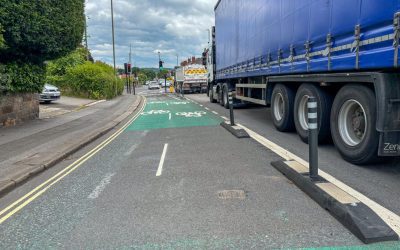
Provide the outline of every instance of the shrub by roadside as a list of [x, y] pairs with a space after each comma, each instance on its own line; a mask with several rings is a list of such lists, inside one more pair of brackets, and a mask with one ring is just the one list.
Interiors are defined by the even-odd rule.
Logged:
[[66, 73], [59, 82], [59, 86], [65, 94], [75, 96], [93, 99], [109, 99], [122, 94], [124, 88], [124, 84], [122, 80], [115, 77], [113, 68], [106, 64], [101, 62], [87, 62], [68, 69]]

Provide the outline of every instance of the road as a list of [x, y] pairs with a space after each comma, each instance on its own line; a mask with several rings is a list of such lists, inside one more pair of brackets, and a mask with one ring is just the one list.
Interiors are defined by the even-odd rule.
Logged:
[[[320, 168], [360, 192], [397, 214], [400, 215], [400, 158], [370, 166], [359, 166], [353, 165], [343, 160], [335, 148], [331, 143], [326, 145], [320, 145], [319, 156], [320, 154]], [[298, 156], [308, 161], [308, 146], [301, 141], [296, 133], [282, 133], [277, 131], [273, 124], [269, 108], [253, 106], [235, 109], [235, 117], [238, 123], [242, 124]], [[229, 111], [218, 104], [211, 104], [206, 95], [186, 95], [191, 99], [217, 112], [223, 116], [229, 117]]]
[[[251, 139], [237, 139], [218, 125], [223, 119], [218, 115], [190, 101], [172, 96], [161, 96], [159, 91], [147, 91], [143, 89], [137, 92], [147, 95], [147, 102], [142, 112], [136, 117], [132, 117], [123, 125], [88, 146], [50, 170], [29, 181], [0, 200], [0, 248], [39, 249], [47, 248], [86, 249], [132, 248], [149, 249], [169, 248], [194, 249], [224, 249], [237, 248], [241, 249], [302, 248], [348, 246], [361, 246], [361, 242], [329, 214], [272, 167], [270, 162], [281, 158]], [[400, 247], [397, 243], [384, 243], [374, 247]], [[212, 103], [211, 108], [223, 114], [224, 110]], [[243, 111], [237, 111], [239, 121], [244, 121]], [[261, 123], [265, 119], [254, 114], [254, 119]], [[204, 100], [204, 96], [192, 95], [192, 99]], [[245, 111], [261, 114], [260, 109]]]

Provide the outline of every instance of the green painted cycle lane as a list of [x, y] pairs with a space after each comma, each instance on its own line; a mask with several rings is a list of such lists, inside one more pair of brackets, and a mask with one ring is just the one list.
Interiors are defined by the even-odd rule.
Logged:
[[223, 120], [219, 117], [206, 110], [198, 105], [186, 100], [182, 100], [165, 97], [151, 97], [147, 99], [147, 103], [145, 109], [134, 123], [127, 127], [126, 131], [131, 131], [150, 130], [170, 128], [196, 127], [209, 126], [215, 126], [220, 124]]

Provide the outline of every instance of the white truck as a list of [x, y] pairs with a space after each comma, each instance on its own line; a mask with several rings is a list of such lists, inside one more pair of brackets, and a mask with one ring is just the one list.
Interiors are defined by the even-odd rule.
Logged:
[[204, 65], [194, 64], [193, 65], [189, 65], [178, 68], [176, 72], [177, 91], [182, 91], [185, 93], [206, 93], [208, 85], [208, 72]]

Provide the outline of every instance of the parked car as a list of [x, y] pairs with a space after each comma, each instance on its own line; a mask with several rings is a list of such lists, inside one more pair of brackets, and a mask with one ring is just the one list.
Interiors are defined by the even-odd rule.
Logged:
[[43, 88], [42, 93], [40, 93], [40, 97], [39, 100], [40, 102], [49, 103], [53, 101], [59, 100], [61, 96], [61, 93], [57, 87], [49, 84], [45, 84], [45, 85]]
[[160, 89], [160, 86], [157, 81], [152, 81], [148, 84], [148, 88], [149, 90], [154, 89]]

